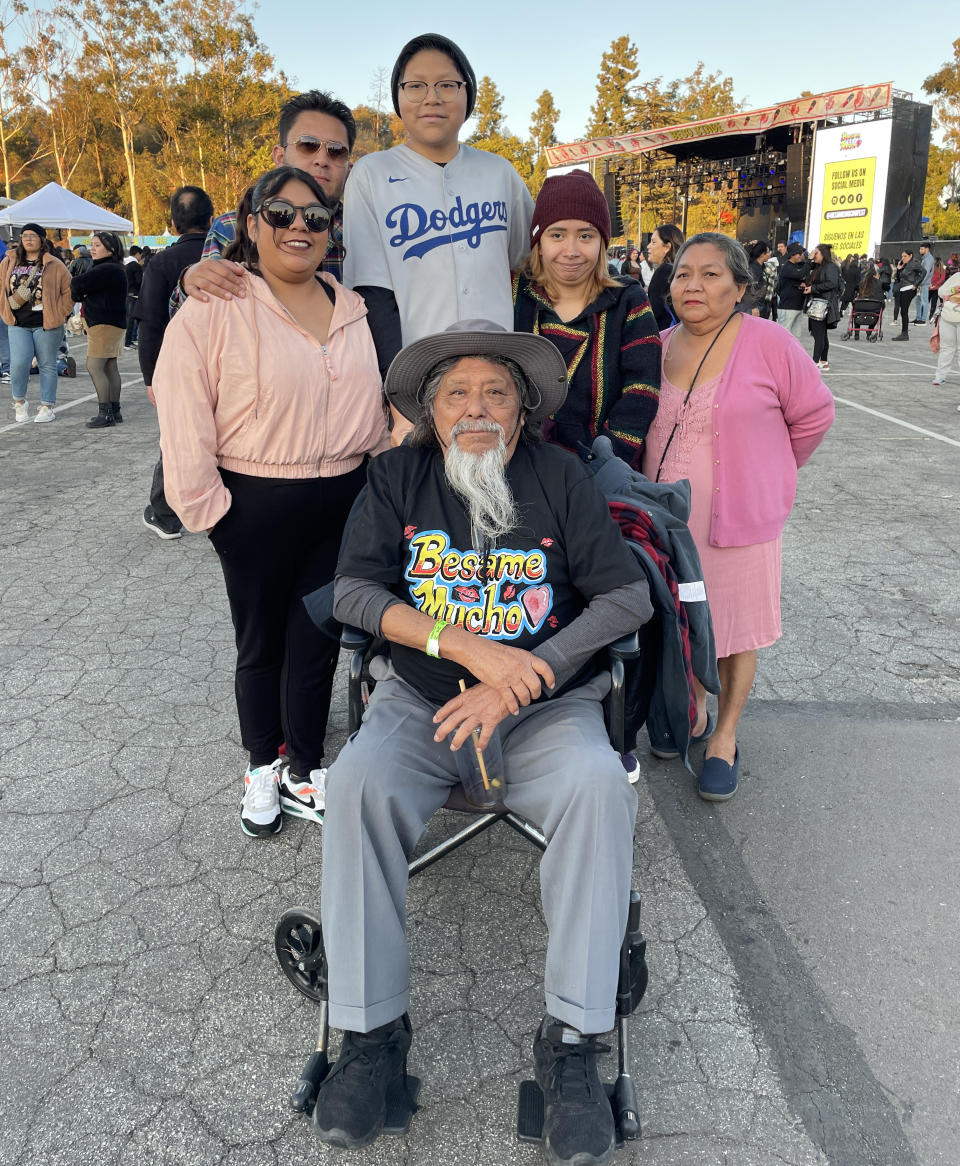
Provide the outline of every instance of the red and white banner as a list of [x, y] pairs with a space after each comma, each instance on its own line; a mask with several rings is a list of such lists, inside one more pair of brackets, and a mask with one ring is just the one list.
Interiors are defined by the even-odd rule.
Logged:
[[549, 167], [576, 164], [614, 155], [639, 154], [677, 144], [750, 133], [761, 134], [775, 126], [789, 125], [887, 108], [892, 102], [892, 83], [837, 90], [816, 96], [800, 98], [766, 108], [615, 137], [602, 138], [551, 147], [546, 150]]

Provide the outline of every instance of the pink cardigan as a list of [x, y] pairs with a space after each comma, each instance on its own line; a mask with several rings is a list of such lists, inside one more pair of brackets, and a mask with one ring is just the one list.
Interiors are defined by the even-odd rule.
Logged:
[[[713, 434], [714, 490], [709, 542], [715, 546], [742, 546], [772, 540], [781, 533], [794, 504], [799, 467], [808, 461], [835, 419], [833, 396], [802, 344], [778, 323], [745, 314], [715, 395]], [[661, 333], [665, 350], [673, 328]]]
[[274, 297], [264, 279], [246, 273], [247, 297], [233, 300], [187, 301], [167, 327], [153, 379], [160, 423], [167, 500], [190, 531], [209, 530], [230, 509], [231, 497], [218, 472], [219, 467], [253, 476], [292, 479], [327, 477], [348, 473], [360, 465], [365, 455], [380, 452], [390, 446], [381, 400], [381, 381], [363, 299], [326, 274], [320, 277], [334, 289], [336, 298], [327, 343], [322, 346], [297, 324]]

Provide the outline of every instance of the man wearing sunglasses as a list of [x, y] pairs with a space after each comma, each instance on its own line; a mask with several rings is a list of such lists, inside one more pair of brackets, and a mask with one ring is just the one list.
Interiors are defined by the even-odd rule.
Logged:
[[[356, 136], [356, 125], [350, 109], [341, 101], [322, 91], [311, 90], [294, 97], [282, 107], [278, 130], [278, 142], [272, 149], [273, 165], [293, 165], [312, 175], [337, 206], [330, 223], [327, 251], [320, 269], [341, 280], [344, 255], [342, 197], [349, 166], [349, 158]], [[181, 292], [206, 302], [210, 294], [220, 299], [230, 295], [244, 296], [243, 280], [238, 265], [222, 262], [215, 265], [202, 262], [186, 269], [181, 280]], [[236, 210], [231, 210], [214, 220], [204, 245], [202, 260], [220, 259], [224, 250], [236, 235]], [[173, 298], [174, 306], [182, 299], [176, 292]]]

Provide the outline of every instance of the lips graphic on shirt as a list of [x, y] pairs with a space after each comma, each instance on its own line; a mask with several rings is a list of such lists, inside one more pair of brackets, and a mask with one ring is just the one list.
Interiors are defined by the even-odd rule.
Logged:
[[456, 586], [453, 590], [454, 595], [460, 602], [467, 603], [475, 602], [479, 601], [480, 597], [479, 589], [475, 587]]

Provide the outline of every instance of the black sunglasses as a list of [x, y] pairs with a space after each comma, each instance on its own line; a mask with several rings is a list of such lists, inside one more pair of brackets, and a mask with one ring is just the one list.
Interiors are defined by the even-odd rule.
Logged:
[[264, 201], [253, 213], [261, 215], [270, 226], [276, 228], [288, 228], [295, 222], [297, 211], [301, 212], [305, 226], [311, 233], [322, 233], [328, 229], [331, 216], [329, 210], [317, 203], [312, 203], [305, 206], [297, 206], [284, 199], [276, 198]]
[[350, 152], [350, 147], [340, 141], [320, 139], [310, 135], [301, 135], [292, 144], [296, 146], [304, 153], [310, 155], [317, 153], [321, 147], [325, 148], [329, 158], [336, 161], [345, 160]]

